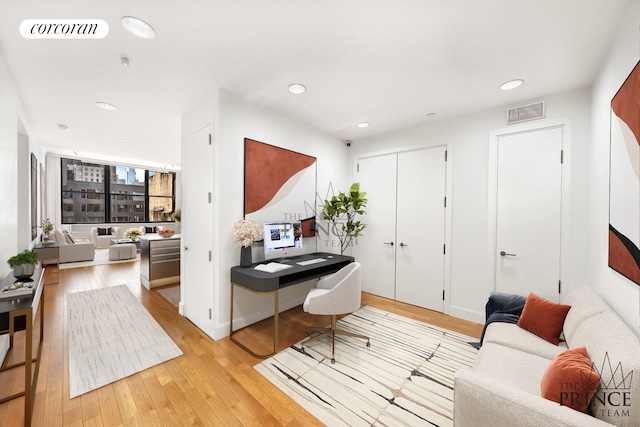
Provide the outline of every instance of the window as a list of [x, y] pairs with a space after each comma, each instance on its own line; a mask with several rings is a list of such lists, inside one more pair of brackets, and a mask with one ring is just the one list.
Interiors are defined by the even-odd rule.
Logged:
[[99, 167], [99, 165], [86, 163], [79, 160], [65, 159], [61, 159], [62, 193], [62, 223], [97, 223], [104, 222], [105, 201], [104, 182], [93, 182], [89, 180], [88, 175], [85, 169], [92, 166]]
[[170, 172], [148, 171], [149, 180], [148, 190], [149, 200], [149, 221], [173, 221], [172, 217], [175, 210], [175, 174]]
[[175, 207], [175, 173], [171, 172], [152, 171], [128, 166], [95, 164], [71, 159], [61, 159], [62, 175], [62, 211], [63, 223], [91, 223], [152, 222], [171, 221]]

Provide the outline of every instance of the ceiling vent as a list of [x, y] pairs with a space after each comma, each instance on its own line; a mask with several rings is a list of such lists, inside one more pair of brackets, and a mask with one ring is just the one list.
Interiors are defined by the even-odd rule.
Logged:
[[535, 103], [514, 107], [507, 109], [507, 124], [511, 124], [518, 123], [531, 120], [540, 119], [545, 117], [545, 101], [541, 101]]

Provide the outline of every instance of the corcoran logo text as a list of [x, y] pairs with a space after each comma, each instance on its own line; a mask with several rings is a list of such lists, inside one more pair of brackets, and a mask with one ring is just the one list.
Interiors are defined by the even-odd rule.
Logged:
[[102, 39], [109, 33], [109, 26], [106, 21], [98, 19], [28, 19], [21, 22], [19, 29], [20, 33], [24, 38], [33, 39]]

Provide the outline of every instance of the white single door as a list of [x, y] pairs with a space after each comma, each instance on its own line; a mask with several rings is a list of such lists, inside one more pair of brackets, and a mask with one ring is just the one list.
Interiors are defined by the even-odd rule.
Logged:
[[497, 136], [497, 181], [495, 254], [495, 287], [496, 291], [526, 295], [531, 291], [551, 301], [559, 301], [559, 290], [561, 251], [562, 174], [561, 153], [563, 141], [563, 127], [553, 127]]
[[214, 328], [212, 317], [213, 301], [213, 286], [211, 254], [212, 244], [212, 206], [209, 199], [212, 186], [212, 147], [209, 143], [209, 137], [213, 127], [209, 125], [196, 132], [183, 142], [182, 154], [183, 158], [183, 164], [188, 164], [189, 168], [184, 168], [182, 172], [183, 187], [189, 191], [183, 191], [183, 203], [181, 227], [182, 245], [182, 275], [181, 282], [184, 307], [184, 315], [209, 336], [213, 336]]
[[361, 190], [367, 193], [368, 202], [365, 215], [361, 220], [368, 225], [363, 232], [363, 236], [359, 237], [354, 252], [357, 261], [362, 264], [362, 287], [363, 291], [391, 299], [395, 299], [395, 254], [396, 246], [395, 242], [396, 212], [396, 169], [397, 158], [396, 154], [385, 155], [359, 159], [355, 176]]
[[444, 265], [446, 173], [445, 146], [412, 151], [398, 153], [397, 192], [397, 236], [396, 259], [396, 300], [441, 312], [444, 310], [443, 292], [444, 286]]

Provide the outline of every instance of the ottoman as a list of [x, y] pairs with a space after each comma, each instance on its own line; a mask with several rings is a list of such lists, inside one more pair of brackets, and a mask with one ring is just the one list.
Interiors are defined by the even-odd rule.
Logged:
[[113, 245], [109, 247], [109, 260], [115, 261], [120, 260], [126, 260], [136, 258], [137, 254], [137, 249], [135, 244], [129, 243], [119, 244]]

